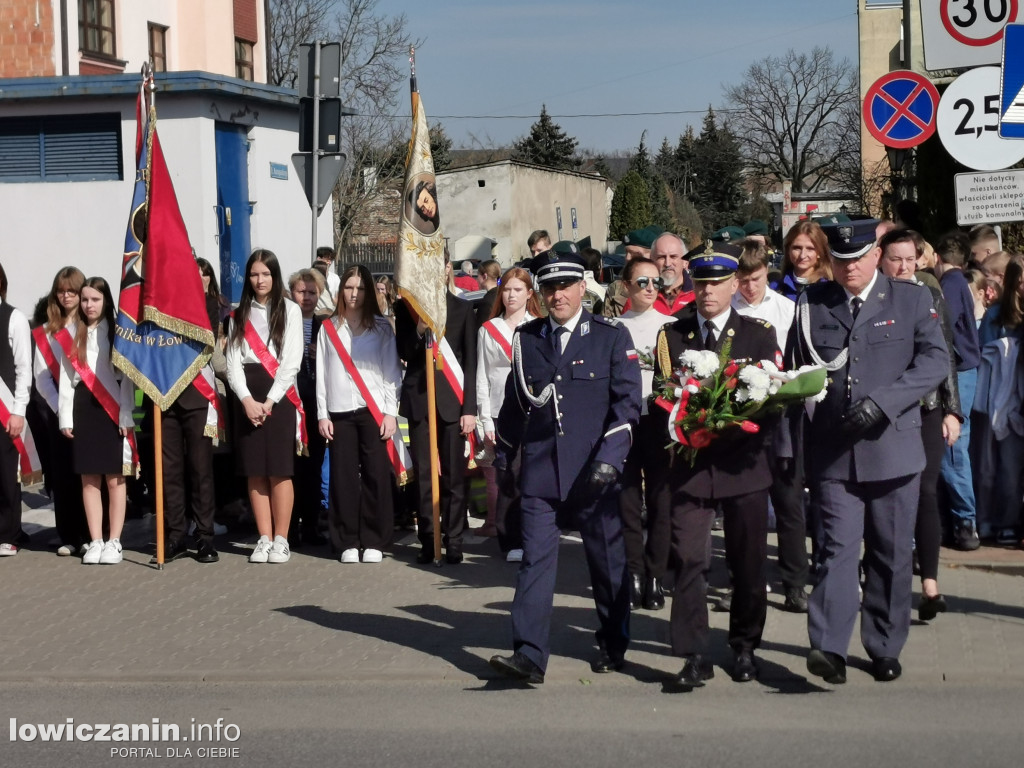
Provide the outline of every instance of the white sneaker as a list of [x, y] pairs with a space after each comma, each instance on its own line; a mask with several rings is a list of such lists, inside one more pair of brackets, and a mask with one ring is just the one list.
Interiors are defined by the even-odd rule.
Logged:
[[378, 563], [382, 562], [383, 554], [380, 550], [369, 548], [364, 550], [362, 560], [363, 563]]
[[18, 551], [18, 547], [16, 545], [8, 543], [0, 544], [0, 557], [13, 556], [17, 555]]
[[261, 536], [257, 542], [254, 550], [250, 556], [249, 563], [267, 563], [271, 549], [271, 542], [267, 536]]
[[340, 557], [340, 562], [346, 564], [359, 563], [359, 551], [355, 548], [350, 548], [343, 551]]
[[522, 562], [524, 553], [523, 549], [512, 549], [507, 553], [506, 558], [506, 562]]
[[66, 557], [70, 556], [74, 554], [77, 548], [67, 544], [63, 544], [57, 549], [56, 554], [61, 557]]
[[102, 551], [104, 547], [104, 544], [102, 540], [92, 540], [86, 547], [86, 549], [82, 557], [82, 564], [98, 564], [100, 561]]
[[269, 552], [268, 559], [268, 563], [285, 563], [289, 561], [290, 557], [290, 550], [287, 540], [281, 535], [276, 536]]
[[99, 559], [99, 564], [116, 564], [122, 562], [123, 558], [122, 549], [119, 539], [110, 539], [103, 547]]

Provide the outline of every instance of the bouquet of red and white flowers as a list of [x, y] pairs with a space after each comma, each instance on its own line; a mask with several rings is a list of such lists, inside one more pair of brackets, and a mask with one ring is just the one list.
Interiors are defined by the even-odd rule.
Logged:
[[806, 366], [795, 371], [781, 371], [773, 361], [739, 361], [730, 359], [731, 343], [727, 341], [720, 353], [701, 350], [687, 350], [680, 355], [679, 366], [670, 380], [664, 381], [654, 402], [669, 412], [669, 433], [676, 448], [688, 458], [692, 467], [699, 450], [732, 429], [754, 434], [761, 430], [758, 421], [782, 411], [791, 404], [808, 400], [820, 401], [826, 394], [826, 372], [823, 366]]

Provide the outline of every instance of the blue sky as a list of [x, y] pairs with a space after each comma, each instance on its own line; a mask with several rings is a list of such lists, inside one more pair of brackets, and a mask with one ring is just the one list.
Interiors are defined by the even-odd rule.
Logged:
[[[673, 144], [689, 123], [698, 127], [707, 106], [724, 107], [722, 84], [738, 83], [748, 65], [766, 56], [782, 54], [789, 48], [808, 51], [816, 45], [831, 47], [838, 59], [847, 58], [857, 65], [857, 0], [635, 0], [631, 3], [602, 0], [506, 0], [437, 0], [416, 4], [403, 0], [379, 0], [379, 13], [406, 14], [411, 35], [424, 41], [416, 53], [419, 88], [429, 120], [441, 120], [456, 146], [489, 145], [507, 143], [525, 134], [545, 103], [553, 115], [693, 111], [689, 114], [587, 118], [556, 117], [556, 121], [584, 147], [605, 152], [637, 146], [642, 130], [648, 129], [648, 144], [656, 149], [665, 135]], [[455, 115], [524, 115], [522, 119], [455, 119]]]

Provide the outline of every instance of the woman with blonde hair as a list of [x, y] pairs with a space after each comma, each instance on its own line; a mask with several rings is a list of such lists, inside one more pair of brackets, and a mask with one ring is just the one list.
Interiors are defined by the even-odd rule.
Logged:
[[781, 279], [771, 286], [773, 290], [795, 301], [806, 286], [813, 283], [832, 279], [827, 238], [819, 224], [810, 220], [802, 220], [793, 225], [784, 238], [782, 274]]

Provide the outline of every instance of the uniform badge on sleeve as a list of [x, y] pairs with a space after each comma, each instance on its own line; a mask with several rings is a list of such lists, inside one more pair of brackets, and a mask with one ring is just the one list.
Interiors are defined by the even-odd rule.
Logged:
[[589, 334], [590, 330], [590, 325], [589, 320], [581, 324], [580, 329], [581, 327], [580, 335], [585, 336]]
[[775, 355], [775, 363], [777, 368], [782, 369], [783, 365], [783, 356], [781, 351], [776, 350]]

